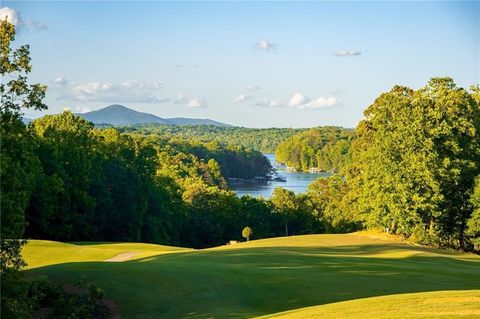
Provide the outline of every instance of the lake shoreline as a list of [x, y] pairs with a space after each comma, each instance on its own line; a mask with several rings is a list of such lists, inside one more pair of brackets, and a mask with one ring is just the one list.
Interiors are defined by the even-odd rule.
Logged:
[[269, 153], [263, 155], [268, 158], [273, 168], [276, 169], [278, 176], [284, 179], [284, 181], [280, 181], [276, 180], [268, 181], [266, 179], [262, 182], [257, 181], [249, 182], [249, 179], [245, 179], [241, 182], [229, 183], [229, 188], [239, 196], [249, 195], [255, 197], [261, 196], [265, 198], [269, 198], [275, 188], [280, 187], [293, 191], [297, 194], [305, 192], [309, 184], [319, 178], [331, 176], [332, 174], [328, 172], [315, 173], [307, 172], [289, 172], [285, 171], [285, 165], [281, 165], [276, 163], [274, 154], [267, 154]]

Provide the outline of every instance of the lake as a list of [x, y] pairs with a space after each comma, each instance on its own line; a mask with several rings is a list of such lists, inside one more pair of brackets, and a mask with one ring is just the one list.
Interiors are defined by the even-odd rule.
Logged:
[[265, 183], [252, 183], [237, 185], [232, 185], [231, 188], [238, 196], [249, 195], [256, 197], [261, 196], [268, 198], [272, 195], [273, 191], [276, 187], [282, 187], [298, 194], [306, 191], [308, 185], [319, 177], [327, 177], [332, 175], [329, 173], [305, 173], [299, 172], [291, 173], [285, 172], [284, 167], [276, 163], [274, 154], [264, 154], [270, 161], [273, 167], [277, 169], [278, 173], [286, 179], [286, 182], [280, 182], [272, 181]]

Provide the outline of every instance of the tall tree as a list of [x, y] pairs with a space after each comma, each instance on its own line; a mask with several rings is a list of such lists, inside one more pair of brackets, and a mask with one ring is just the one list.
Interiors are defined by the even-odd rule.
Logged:
[[44, 173], [36, 188], [34, 196], [28, 210], [29, 226], [29, 235], [35, 238], [47, 238], [57, 240], [81, 240], [93, 239], [95, 232], [94, 218], [95, 212], [95, 201], [90, 192], [92, 182], [93, 160], [92, 156], [94, 141], [92, 135], [93, 125], [82, 118], [74, 115], [68, 110], [59, 115], [49, 115], [31, 122], [30, 129], [35, 135], [39, 145], [38, 154]]
[[474, 208], [474, 210], [471, 216], [467, 222], [467, 230], [466, 234], [475, 251], [480, 251], [480, 175], [476, 179], [476, 184], [470, 199], [471, 203]]
[[313, 213], [313, 209], [309, 197], [303, 194], [297, 195], [292, 191], [279, 187], [275, 188], [269, 201], [272, 206], [272, 210], [283, 220], [284, 232], [285, 236], [311, 233], [319, 229], [319, 221]]
[[36, 178], [40, 171], [38, 160], [35, 155], [35, 148], [33, 140], [22, 122], [23, 109], [30, 109], [42, 110], [47, 108], [42, 101], [45, 95], [46, 87], [40, 84], [28, 84], [28, 76], [31, 70], [29, 45], [24, 45], [15, 50], [12, 49], [12, 43], [15, 38], [15, 26], [9, 23], [6, 19], [0, 21], [0, 124], [1, 128], [0, 143], [0, 191], [1, 211], [0, 230], [1, 246], [0, 250], [1, 268], [1, 313], [2, 317], [22, 318], [28, 316], [28, 303], [23, 282], [18, 278], [19, 274], [18, 270], [25, 265], [21, 255], [21, 249], [25, 242], [23, 238], [25, 226], [25, 211], [35, 184]]
[[37, 160], [34, 153], [33, 142], [22, 121], [23, 109], [30, 109], [40, 110], [48, 108], [42, 101], [45, 95], [46, 86], [39, 84], [28, 84], [28, 75], [32, 69], [30, 62], [30, 52], [28, 44], [21, 46], [15, 50], [12, 49], [12, 43], [15, 38], [15, 26], [8, 22], [6, 18], [0, 22], [0, 76], [2, 80], [0, 84], [0, 113], [1, 137], [0, 141], [1, 159], [1, 233], [2, 271], [9, 267], [17, 268], [22, 265], [20, 254], [21, 243], [18, 239], [22, 238], [25, 226], [25, 210], [30, 198], [39, 169]]
[[466, 223], [472, 212], [472, 207], [469, 202], [469, 195], [474, 183], [474, 177], [479, 173], [480, 153], [480, 109], [478, 103], [469, 92], [456, 86], [451, 78], [433, 78], [425, 88], [416, 91], [409, 88], [397, 86], [390, 91], [381, 95], [365, 112], [365, 118], [356, 129], [357, 140], [354, 142], [353, 163], [348, 170], [347, 179], [357, 199], [360, 212], [366, 214], [368, 225], [385, 227], [397, 233], [412, 237], [418, 241], [426, 243], [443, 243], [460, 247], [465, 247], [465, 237]]

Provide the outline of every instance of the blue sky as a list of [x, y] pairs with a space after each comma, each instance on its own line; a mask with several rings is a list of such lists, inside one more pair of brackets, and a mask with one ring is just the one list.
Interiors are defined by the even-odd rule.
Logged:
[[32, 80], [48, 84], [47, 103], [50, 109], [45, 112], [26, 112], [27, 117], [37, 117], [45, 113], [57, 113], [68, 107], [75, 112], [94, 110], [116, 103], [163, 117], [180, 117], [210, 118], [231, 124], [252, 127], [311, 127], [321, 125], [335, 125], [354, 127], [362, 117], [362, 112], [381, 93], [398, 83], [419, 89], [433, 76], [452, 76], [459, 86], [466, 87], [480, 82], [480, 2], [173, 2], [65, 2], [46, 2], [2, 1], [3, 12], [8, 8], [14, 10], [20, 30], [17, 37], [17, 44], [31, 44], [33, 64]]

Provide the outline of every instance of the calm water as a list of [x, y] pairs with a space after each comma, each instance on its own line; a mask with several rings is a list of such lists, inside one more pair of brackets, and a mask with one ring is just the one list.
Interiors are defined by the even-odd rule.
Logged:
[[231, 187], [238, 196], [249, 195], [256, 197], [261, 195], [265, 198], [269, 198], [273, 192], [274, 188], [281, 187], [293, 191], [298, 194], [306, 191], [308, 185], [319, 177], [326, 177], [332, 175], [329, 173], [320, 173], [316, 174], [295, 172], [297, 173], [288, 173], [284, 171], [284, 167], [278, 165], [275, 160], [274, 154], [264, 154], [270, 161], [273, 167], [277, 169], [278, 173], [286, 178], [286, 182], [277, 182], [273, 181], [266, 183], [255, 183], [239, 185], [235, 185]]

